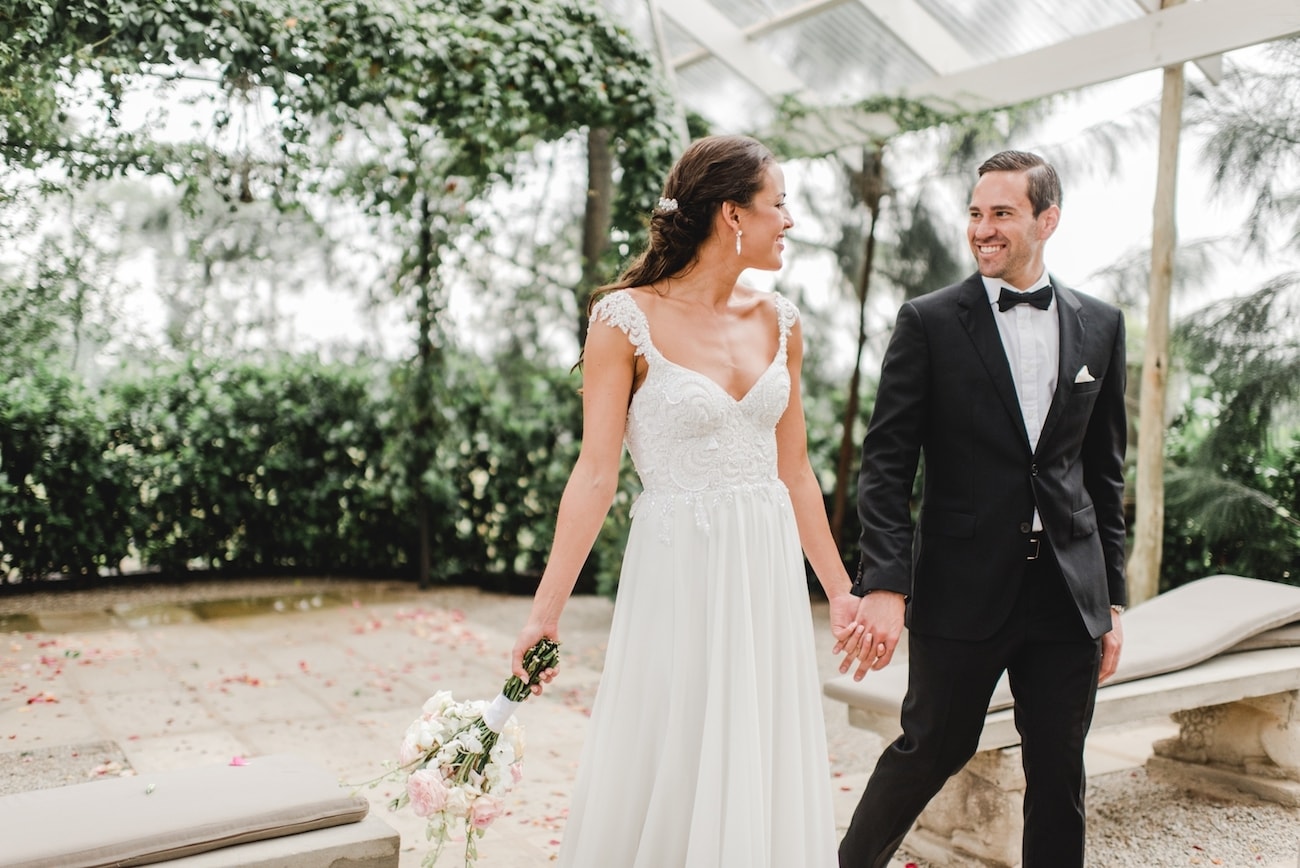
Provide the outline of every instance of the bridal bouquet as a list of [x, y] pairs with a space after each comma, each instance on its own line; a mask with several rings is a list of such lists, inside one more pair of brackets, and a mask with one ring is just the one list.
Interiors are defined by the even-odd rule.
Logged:
[[540, 673], [558, 664], [558, 644], [544, 638], [524, 655], [524, 666], [530, 678], [527, 683], [512, 675], [494, 701], [455, 701], [449, 691], [439, 691], [425, 702], [420, 716], [408, 726], [399, 751], [399, 765], [372, 783], [405, 776], [405, 793], [390, 802], [390, 810], [410, 805], [417, 816], [427, 818], [426, 835], [435, 845], [422, 864], [427, 868], [435, 864], [445, 844], [459, 827], [465, 832], [465, 864], [472, 867], [477, 859], [477, 841], [502, 811], [500, 796], [510, 791], [522, 776], [523, 733], [512, 712], [529, 694]]

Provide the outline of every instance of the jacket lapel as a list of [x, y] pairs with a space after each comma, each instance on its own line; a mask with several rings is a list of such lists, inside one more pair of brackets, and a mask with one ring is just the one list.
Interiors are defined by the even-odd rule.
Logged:
[[1079, 301], [1071, 291], [1053, 278], [1052, 282], [1057, 302], [1059, 329], [1059, 359], [1056, 389], [1038, 441], [1039, 452], [1051, 435], [1074, 385], [1074, 379], [1080, 369], [1086, 326]]
[[959, 319], [969, 335], [982, 362], [1016, 430], [1020, 431], [1028, 450], [1028, 437], [1025, 431], [1023, 418], [1009, 364], [980, 274], [976, 273], [962, 284], [958, 297]]

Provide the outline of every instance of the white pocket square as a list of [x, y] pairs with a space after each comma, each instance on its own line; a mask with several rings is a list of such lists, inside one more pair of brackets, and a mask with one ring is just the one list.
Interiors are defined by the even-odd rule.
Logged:
[[1086, 364], [1084, 365], [1077, 374], [1074, 380], [1075, 384], [1095, 382], [1095, 378], [1091, 374]]

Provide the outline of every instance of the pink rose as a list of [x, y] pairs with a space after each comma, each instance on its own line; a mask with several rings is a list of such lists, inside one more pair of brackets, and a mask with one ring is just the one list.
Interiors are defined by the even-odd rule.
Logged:
[[411, 774], [407, 781], [407, 791], [413, 811], [418, 817], [428, 817], [443, 810], [447, 801], [447, 790], [439, 774], [427, 769], [421, 769]]
[[502, 805], [496, 798], [484, 795], [475, 800], [470, 811], [470, 820], [475, 829], [486, 829], [500, 814], [502, 810]]

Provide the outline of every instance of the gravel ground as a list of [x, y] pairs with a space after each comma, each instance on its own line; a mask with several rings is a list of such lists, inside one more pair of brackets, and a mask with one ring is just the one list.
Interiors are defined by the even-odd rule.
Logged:
[[[1213, 796], [1191, 792], [1166, 782], [1151, 779], [1141, 768], [1094, 776], [1089, 783], [1089, 866], [1108, 868], [1163, 868], [1169, 866], [1300, 868], [1300, 810], [1243, 797]], [[412, 586], [394, 582], [359, 582], [318, 579], [302, 580], [197, 582], [119, 587], [100, 591], [46, 592], [0, 596], [0, 633], [22, 629], [23, 617], [37, 613], [98, 613], [187, 604], [204, 601], [280, 596], [293, 601], [323, 595], [373, 600], [396, 599], [413, 591]], [[128, 772], [124, 755], [111, 741], [57, 747], [41, 752], [0, 752], [0, 794], [85, 780], [87, 774]], [[874, 735], [850, 727], [842, 708], [827, 702], [826, 715], [833, 774], [859, 790], [883, 745]], [[511, 617], [521, 624], [528, 605], [528, 598], [477, 594], [459, 587], [433, 592], [450, 595], [472, 620], [471, 606], [476, 599], [490, 603], [490, 617]], [[582, 628], [566, 632], [567, 651], [598, 667], [603, 651], [602, 624], [582, 622]], [[826, 633], [824, 603], [814, 606], [820, 639]], [[821, 653], [822, 677], [832, 675], [834, 662]], [[942, 868], [916, 858], [915, 868]]]

